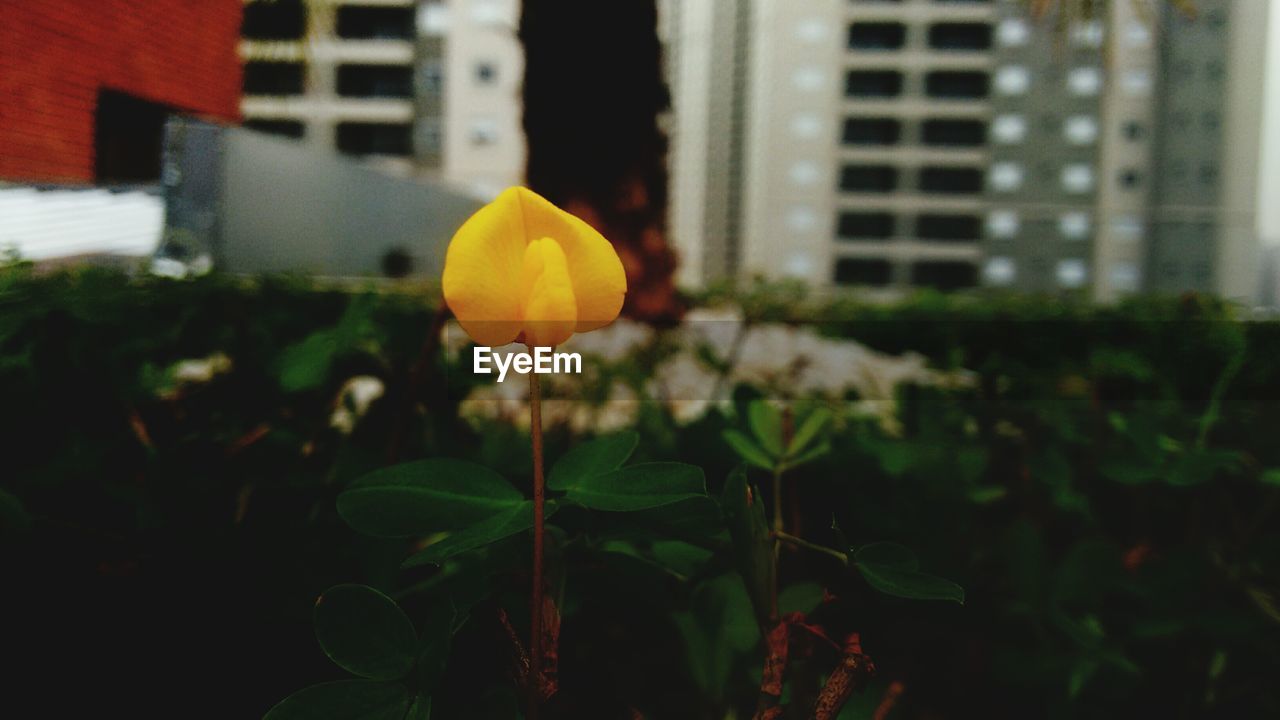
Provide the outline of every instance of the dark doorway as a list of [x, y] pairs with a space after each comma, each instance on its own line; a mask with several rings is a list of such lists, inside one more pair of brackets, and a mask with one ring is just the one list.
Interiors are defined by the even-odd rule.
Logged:
[[161, 160], [164, 128], [170, 109], [162, 105], [116, 91], [103, 89], [99, 92], [95, 120], [95, 181], [100, 184], [150, 183], [159, 181], [161, 173]]

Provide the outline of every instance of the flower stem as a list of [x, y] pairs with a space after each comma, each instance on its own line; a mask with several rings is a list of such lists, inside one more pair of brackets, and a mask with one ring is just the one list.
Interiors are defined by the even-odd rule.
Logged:
[[780, 531], [774, 531], [773, 534], [776, 541], [788, 544], [832, 557], [843, 564], [848, 565], [850, 561], [848, 554], [839, 551], [825, 546], [810, 542], [799, 537]]
[[542, 624], [544, 607], [544, 580], [543, 575], [545, 482], [543, 468], [543, 449], [541, 407], [541, 392], [538, 374], [530, 372], [530, 384], [531, 433], [534, 477], [533, 484], [533, 494], [534, 510], [531, 607], [530, 669], [528, 680], [529, 699], [526, 720], [536, 720], [539, 702], [544, 654]]

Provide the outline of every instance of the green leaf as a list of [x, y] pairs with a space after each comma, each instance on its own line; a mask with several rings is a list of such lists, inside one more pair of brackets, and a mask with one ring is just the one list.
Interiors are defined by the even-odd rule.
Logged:
[[770, 455], [774, 457], [781, 457], [784, 453], [782, 438], [782, 415], [779, 409], [765, 400], [753, 400], [748, 407], [748, 422], [752, 432], [761, 447]]
[[1263, 472], [1260, 477], [1262, 483], [1275, 486], [1280, 486], [1280, 468], [1270, 468]]
[[739, 467], [729, 475], [721, 496], [721, 509], [732, 538], [734, 558], [756, 612], [757, 620], [764, 624], [771, 613], [771, 596], [775, 580], [775, 568], [772, 543], [762, 501], [756, 488], [748, 482], [744, 468]]
[[430, 696], [419, 695], [414, 700], [406, 715], [403, 720], [430, 720], [432, 703]]
[[0, 488], [0, 533], [11, 532], [23, 532], [31, 527], [31, 520], [21, 501], [17, 497]]
[[831, 445], [829, 441], [824, 441], [819, 444], [809, 449], [798, 456], [788, 460], [784, 464], [785, 469], [791, 469], [815, 460], [829, 453], [831, 449]]
[[639, 435], [633, 431], [601, 437], [579, 445], [568, 452], [553, 466], [547, 479], [547, 487], [552, 490], [566, 491], [592, 477], [618, 469], [631, 456], [639, 442]]
[[407, 463], [376, 471], [357, 480], [336, 499], [339, 515], [355, 530], [368, 535], [387, 538], [408, 537], [464, 527], [510, 511], [525, 501], [523, 495], [495, 472], [481, 465], [452, 459], [438, 458]]
[[825, 408], [818, 407], [808, 414], [799, 425], [793, 435], [787, 450], [788, 456], [794, 456], [803, 451], [825, 428], [831, 419], [831, 412]]
[[300, 342], [290, 346], [284, 350], [279, 359], [279, 378], [282, 389], [287, 392], [297, 392], [316, 388], [323, 384], [327, 378], [335, 356], [339, 350], [339, 338], [332, 328], [313, 333]]
[[824, 591], [822, 586], [816, 583], [797, 583], [782, 589], [779, 594], [779, 613], [783, 615], [794, 612], [807, 614], [813, 611], [821, 602], [824, 596]]
[[873, 588], [883, 593], [901, 598], [928, 600], [948, 600], [964, 604], [964, 590], [951, 581], [917, 571], [918, 561], [910, 550], [894, 543], [873, 543], [857, 550], [854, 554], [855, 565], [860, 573]]
[[375, 680], [392, 680], [404, 677], [413, 667], [418, 650], [416, 634], [412, 623], [393, 600], [375, 589], [364, 585], [347, 584], [332, 587], [318, 599], [314, 611], [315, 630], [322, 649], [339, 666], [358, 676]]
[[705, 495], [705, 480], [701, 467], [668, 461], [637, 464], [592, 477], [571, 489], [566, 498], [591, 509], [615, 511], [630, 511], [654, 508]]
[[295, 693], [274, 707], [264, 716], [264, 720], [403, 720], [414, 698], [402, 684], [364, 680], [345, 680], [316, 685]]
[[[402, 568], [409, 568], [429, 564], [439, 565], [456, 555], [498, 541], [533, 527], [533, 501], [525, 500], [520, 504], [480, 522], [455, 531], [404, 561]], [[557, 508], [555, 501], [547, 502], [544, 512], [546, 518], [552, 516]]]
[[743, 432], [733, 429], [726, 429], [722, 434], [723, 438], [738, 455], [743, 460], [751, 464], [766, 470], [774, 470], [774, 461]]

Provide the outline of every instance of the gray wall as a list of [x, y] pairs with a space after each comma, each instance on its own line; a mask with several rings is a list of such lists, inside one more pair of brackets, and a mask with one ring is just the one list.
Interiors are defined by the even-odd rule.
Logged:
[[[217, 222], [204, 224], [214, 232], [204, 238], [220, 270], [239, 273], [297, 272], [329, 276], [381, 276], [386, 253], [399, 249], [412, 257], [412, 276], [439, 278], [448, 240], [465, 219], [481, 205], [478, 201], [442, 186], [388, 175], [348, 158], [315, 151], [313, 146], [238, 128], [218, 128], [216, 149], [208, 142], [200, 143], [199, 151], [169, 164], [180, 169], [168, 192], [178, 195], [190, 183], [210, 184], [192, 169], [211, 172], [206, 153], [221, 155], [219, 185], [194, 212], [216, 212]], [[182, 224], [184, 219], [170, 215], [170, 225]]]

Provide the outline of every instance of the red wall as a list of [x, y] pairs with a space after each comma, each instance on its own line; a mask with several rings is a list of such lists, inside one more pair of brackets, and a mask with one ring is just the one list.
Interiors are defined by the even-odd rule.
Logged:
[[237, 51], [243, 0], [0, 0], [0, 179], [36, 181], [92, 181], [94, 168], [94, 111], [99, 88], [110, 88], [197, 115], [234, 122], [239, 118], [241, 74]]

